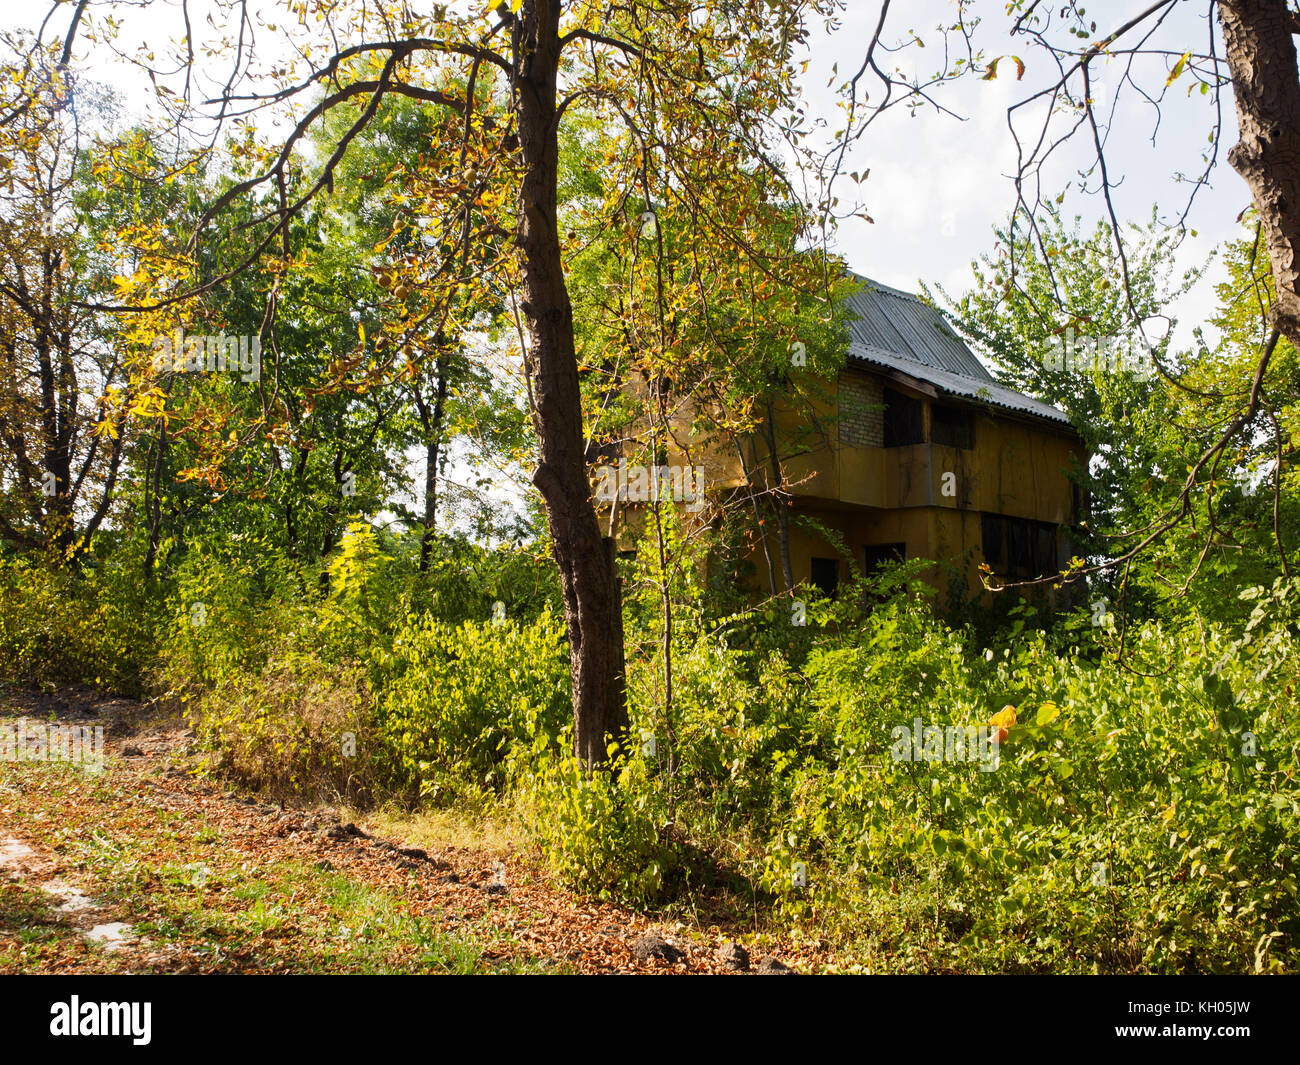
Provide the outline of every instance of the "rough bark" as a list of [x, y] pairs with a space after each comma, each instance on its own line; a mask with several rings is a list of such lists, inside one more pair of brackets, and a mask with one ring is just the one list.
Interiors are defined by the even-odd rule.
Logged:
[[522, 208], [516, 239], [522, 253], [525, 298], [522, 307], [530, 334], [526, 365], [531, 393], [531, 414], [538, 440], [539, 462], [532, 481], [542, 494], [561, 579], [569, 643], [576, 754], [590, 770], [605, 764], [609, 739], [626, 742], [627, 716], [622, 682], [623, 660], [616, 579], [609, 548], [602, 538], [587, 476], [580, 386], [574, 339], [572, 307], [566, 287], [557, 219], [558, 136], [557, 77], [560, 54], [560, 0], [529, 0], [514, 27], [515, 106], [520, 149], [523, 159]]
[[1240, 139], [1227, 155], [1230, 163], [1248, 184], [1265, 238], [1277, 294], [1273, 322], [1283, 336], [1300, 348], [1300, 75], [1292, 36], [1298, 25], [1285, 0], [1220, 0], [1219, 13], [1233, 85]]

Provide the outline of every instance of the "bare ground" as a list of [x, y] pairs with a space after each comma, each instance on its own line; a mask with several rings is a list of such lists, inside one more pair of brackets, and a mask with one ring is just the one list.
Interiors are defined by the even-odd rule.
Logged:
[[[285, 808], [242, 796], [203, 776], [184, 721], [144, 704], [73, 686], [52, 691], [0, 690], [0, 725], [50, 723], [104, 728], [106, 760], [102, 771], [51, 761], [0, 761], [0, 972], [89, 973], [122, 972], [432, 972], [725, 973], [731, 968], [717, 953], [725, 942], [740, 940], [755, 960], [777, 952], [797, 969], [816, 969], [827, 960], [820, 950], [796, 949], [767, 935], [744, 934], [715, 914], [669, 923], [575, 894], [555, 884], [527, 850], [463, 844], [430, 842], [426, 823], [418, 847], [408, 846], [392, 816], [376, 819], [390, 838], [380, 838], [364, 818], [346, 824], [331, 807]], [[682, 954], [680, 961], [645, 955], [656, 934]]]

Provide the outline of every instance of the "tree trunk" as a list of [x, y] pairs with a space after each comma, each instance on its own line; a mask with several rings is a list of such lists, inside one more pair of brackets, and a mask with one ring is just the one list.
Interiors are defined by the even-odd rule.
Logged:
[[531, 414], [539, 445], [539, 464], [531, 479], [542, 495], [561, 578], [569, 643], [576, 753], [589, 771], [606, 763], [608, 741], [626, 742], [627, 722], [617, 584], [610, 546], [602, 539], [587, 477], [582, 407], [574, 340], [572, 308], [566, 287], [557, 221], [558, 132], [557, 100], [560, 0], [527, 0], [514, 27], [515, 104], [520, 148], [523, 157], [522, 208], [516, 239], [522, 253], [525, 298], [522, 307], [528, 325], [529, 343], [525, 364], [531, 393]]
[[161, 512], [162, 492], [162, 475], [167, 447], [166, 420], [160, 420], [157, 436], [154, 441], [153, 460], [145, 485], [145, 509], [148, 526], [147, 547], [143, 568], [146, 581], [152, 579], [160, 544], [162, 520]]
[[420, 551], [419, 572], [427, 574], [435, 535], [438, 492], [438, 467], [445, 403], [448, 389], [449, 355], [444, 355], [437, 360], [435, 394], [432, 412], [428, 407], [419, 388], [413, 390], [423, 430], [426, 447], [425, 488]]
[[1219, 13], [1225, 41], [1227, 62], [1231, 72], [1240, 134], [1240, 142], [1229, 151], [1228, 160], [1249, 185], [1268, 249], [1276, 291], [1274, 322], [1280, 333], [1300, 349], [1300, 76], [1292, 34], [1300, 30], [1300, 20], [1289, 11], [1286, 0], [1220, 0]]
[[47, 324], [51, 315], [49, 285], [44, 293], [43, 320], [37, 323], [36, 340], [41, 421], [42, 469], [52, 483], [41, 487], [47, 493], [44, 510], [44, 531], [46, 544], [62, 560], [72, 543], [74, 531], [71, 491], [71, 466], [67, 432], [72, 414], [67, 407], [67, 388], [63, 369], [64, 361], [55, 349], [55, 341]]
[[770, 494], [778, 532], [778, 548], [784, 585], [783, 592], [790, 592], [794, 586], [791, 556], [789, 508], [785, 497], [783, 471], [781, 467], [775, 418], [774, 401], [769, 397], [766, 405], [767, 409], [766, 430], [771, 477]]

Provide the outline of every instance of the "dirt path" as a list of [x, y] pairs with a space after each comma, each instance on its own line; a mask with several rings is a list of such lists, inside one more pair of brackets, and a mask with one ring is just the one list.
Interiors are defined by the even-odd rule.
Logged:
[[[529, 855], [459, 847], [412, 849], [399, 839], [381, 839], [325, 809], [290, 810], [239, 797], [197, 777], [185, 725], [128, 700], [108, 699], [83, 686], [49, 694], [0, 693], [0, 727], [54, 723], [103, 728], [105, 760], [101, 772], [60, 761], [0, 761], [0, 972], [94, 973], [105, 972], [731, 972], [738, 964], [736, 950], [720, 951], [731, 937], [718, 928], [664, 927], [618, 907], [577, 897], [552, 884]], [[749, 942], [756, 964], [766, 950]]]

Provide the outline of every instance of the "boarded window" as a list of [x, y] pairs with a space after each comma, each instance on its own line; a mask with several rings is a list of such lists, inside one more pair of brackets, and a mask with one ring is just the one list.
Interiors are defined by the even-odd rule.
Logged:
[[984, 561], [998, 574], [1012, 578], [1035, 578], [1052, 574], [1058, 570], [1056, 526], [1049, 523], [1007, 517], [995, 514], [984, 514], [980, 517]]
[[922, 401], [918, 398], [909, 397], [886, 387], [883, 391], [884, 405], [884, 419], [883, 440], [885, 448], [923, 443]]
[[957, 408], [938, 405], [932, 405], [931, 443], [965, 449], [973, 449], [973, 418], [970, 412]]

